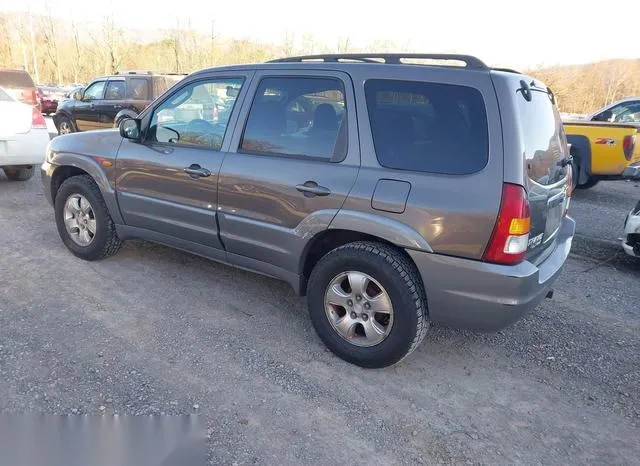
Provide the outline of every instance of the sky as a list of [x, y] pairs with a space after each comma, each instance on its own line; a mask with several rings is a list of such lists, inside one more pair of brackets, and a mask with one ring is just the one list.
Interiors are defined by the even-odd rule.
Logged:
[[640, 58], [636, 20], [640, 0], [595, 1], [559, 0], [488, 0], [480, 1], [468, 0], [418, 1], [394, 0], [389, 2], [341, 0], [306, 1], [302, 0], [243, 0], [238, 2], [209, 0], [111, 0], [107, 2], [94, 2], [101, 7], [91, 8], [92, 0], [24, 0], [20, 2], [0, 1], [0, 11], [29, 11], [43, 13], [49, 7], [54, 15], [77, 20], [100, 20], [102, 14], [112, 14], [115, 21], [125, 27], [146, 28], [174, 28], [178, 21], [185, 25], [190, 20], [193, 27], [209, 33], [213, 21], [217, 35], [281, 43], [287, 34], [300, 44], [304, 34], [313, 34], [319, 42], [335, 47], [340, 39], [348, 38], [354, 47], [364, 47], [376, 41], [391, 41], [399, 46], [398, 52], [409, 50], [430, 53], [461, 53], [475, 55], [491, 66], [506, 66], [520, 69], [559, 64], [578, 64], [613, 58]]

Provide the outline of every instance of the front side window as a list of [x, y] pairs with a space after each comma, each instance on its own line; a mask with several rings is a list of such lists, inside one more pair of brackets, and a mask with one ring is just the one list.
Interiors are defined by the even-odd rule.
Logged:
[[274, 77], [263, 79], [259, 85], [249, 114], [239, 150], [243, 152], [264, 155], [286, 155], [337, 161], [341, 161], [346, 156], [347, 144], [345, 93], [341, 80], [333, 78]]
[[102, 99], [105, 85], [105, 81], [99, 81], [90, 85], [86, 90], [84, 94], [84, 99], [89, 100]]
[[365, 94], [375, 151], [380, 165], [388, 168], [445, 174], [472, 174], [484, 168], [488, 160], [488, 124], [484, 101], [480, 92], [470, 87], [446, 84], [393, 80], [370, 80], [365, 83]]
[[125, 81], [108, 81], [105, 94], [105, 100], [123, 100], [125, 97]]
[[225, 78], [194, 82], [178, 90], [154, 110], [150, 126], [149, 137], [150, 141], [200, 147], [216, 150], [220, 150], [230, 116], [243, 82], [243, 78]]

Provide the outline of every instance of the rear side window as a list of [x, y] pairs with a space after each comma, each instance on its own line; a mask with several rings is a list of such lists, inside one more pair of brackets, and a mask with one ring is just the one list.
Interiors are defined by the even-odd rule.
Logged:
[[0, 70], [0, 86], [11, 88], [30, 88], [35, 87], [33, 80], [27, 72], [20, 70]]
[[105, 100], [123, 100], [125, 97], [125, 81], [109, 81], [106, 89], [105, 96]]
[[484, 168], [488, 160], [488, 127], [485, 105], [481, 93], [476, 89], [464, 86], [433, 83], [393, 80], [370, 80], [365, 83], [366, 100], [376, 154], [380, 164], [388, 168], [445, 174], [463, 175], [474, 173]]
[[263, 79], [259, 85], [251, 107], [240, 147], [241, 152], [263, 155], [276, 155], [293, 156], [339, 162], [346, 158], [347, 144], [345, 94], [342, 81], [335, 78], [272, 77]]

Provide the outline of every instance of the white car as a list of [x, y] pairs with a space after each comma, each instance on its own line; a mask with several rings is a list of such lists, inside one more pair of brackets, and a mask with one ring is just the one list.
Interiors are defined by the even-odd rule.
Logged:
[[45, 120], [39, 109], [35, 106], [23, 103], [17, 100], [0, 86], [0, 166], [9, 180], [16, 181], [26, 181], [33, 176], [35, 167], [40, 166], [44, 161], [46, 149], [50, 139]]
[[624, 228], [624, 236], [622, 242], [622, 246], [626, 253], [632, 256], [640, 258], [640, 200], [633, 210], [628, 215], [625, 221]]

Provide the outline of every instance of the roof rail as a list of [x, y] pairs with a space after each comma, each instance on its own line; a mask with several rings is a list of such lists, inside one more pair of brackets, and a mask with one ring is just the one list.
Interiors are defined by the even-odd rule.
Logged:
[[315, 55], [295, 56], [271, 60], [267, 63], [303, 62], [310, 61], [339, 62], [343, 60], [364, 62], [371, 63], [378, 63], [382, 62], [388, 64], [405, 64], [401, 59], [426, 59], [439, 60], [460, 61], [466, 63], [466, 68], [483, 69], [488, 69], [488, 66], [476, 57], [468, 55], [452, 54], [432, 54], [410, 53], [405, 54], [395, 53], [351, 53], [347, 54], [329, 54]]
[[510, 72], [508, 73], [522, 74], [522, 73], [516, 70], [508, 68], [504, 68], [497, 67], [491, 69], [495, 71]]
[[115, 75], [126, 74], [144, 74], [148, 75], [155, 74], [151, 71], [143, 70], [124, 70], [122, 71], [116, 71]]

